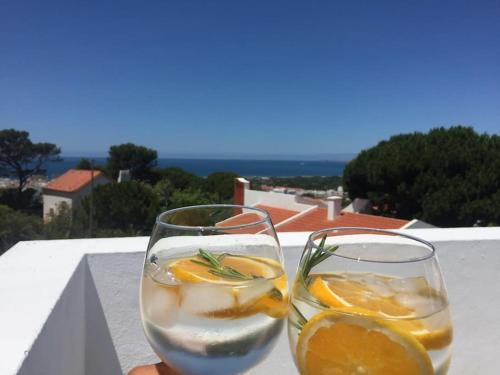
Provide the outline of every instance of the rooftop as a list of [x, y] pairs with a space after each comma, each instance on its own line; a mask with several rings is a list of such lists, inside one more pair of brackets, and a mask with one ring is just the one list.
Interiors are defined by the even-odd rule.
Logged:
[[[253, 223], [262, 219], [258, 214], [250, 212], [245, 212], [247, 213], [242, 213], [236, 216], [233, 216], [217, 224], [221, 226], [227, 227], [232, 226], [236, 226]], [[288, 210], [264, 205], [255, 205], [254, 207], [266, 210], [268, 212], [272, 222], [275, 223], [279, 223], [292, 217], [298, 214], [299, 211]]]
[[259, 204], [254, 207], [259, 208], [266, 210], [269, 214], [273, 223], [279, 223], [292, 217], [298, 214], [300, 212], [298, 211], [291, 210]]
[[88, 170], [80, 170], [70, 169], [62, 175], [52, 180], [46, 185], [45, 189], [49, 189], [54, 191], [67, 192], [74, 192], [79, 190], [84, 187], [92, 181], [92, 178], [96, 178], [104, 174], [100, 171], [96, 170], [92, 171]]
[[339, 216], [331, 220], [327, 220], [327, 209], [318, 207], [282, 225], [277, 226], [276, 230], [280, 232], [315, 231], [323, 228], [334, 227], [363, 227], [383, 229], [398, 229], [409, 223], [409, 221], [384, 217], [357, 213], [350, 213], [344, 212]]
[[[148, 237], [129, 238], [37, 241], [21, 242], [0, 257], [0, 297], [3, 302], [0, 312], [0, 375], [60, 374], [82, 375], [87, 374], [121, 374], [140, 364], [152, 363], [158, 360], [143, 335], [138, 304], [139, 281]], [[455, 334], [450, 375], [496, 374], [500, 365], [500, 331], [498, 327], [498, 312], [500, 308], [500, 288], [498, 284], [498, 268], [500, 264], [500, 228], [456, 228], [452, 229], [413, 229], [400, 231], [431, 241], [436, 247], [448, 289], [451, 305]], [[289, 349], [287, 336], [284, 330], [272, 354], [261, 364], [249, 371], [246, 375], [279, 374], [297, 374]], [[308, 233], [279, 233], [289, 279], [293, 278]]]
[[[261, 208], [269, 212], [277, 232], [316, 231], [325, 228], [337, 226], [352, 227], [365, 227], [383, 229], [400, 229], [407, 226], [416, 227], [416, 220], [411, 221], [377, 216], [359, 212], [362, 209], [356, 209], [357, 206], [365, 207], [367, 203], [352, 205], [342, 211], [341, 202], [342, 197], [336, 196], [325, 200], [304, 198], [293, 195], [275, 192], [253, 190], [249, 188], [249, 182], [242, 178], [236, 178], [235, 183], [234, 203], [248, 206]], [[244, 214], [225, 221], [224, 226], [244, 224], [256, 219], [248, 214]], [[430, 225], [419, 221], [420, 227]]]

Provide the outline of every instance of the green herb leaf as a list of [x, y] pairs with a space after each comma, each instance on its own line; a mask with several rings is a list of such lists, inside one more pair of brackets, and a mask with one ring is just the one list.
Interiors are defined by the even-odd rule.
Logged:
[[210, 267], [208, 268], [212, 267], [212, 265], [208, 263], [196, 260], [191, 260], [192, 264], [193, 263], [207, 267]]
[[282, 300], [283, 299], [283, 295], [282, 292], [278, 289], [276, 288], [272, 288], [274, 289], [270, 290], [268, 294], [269, 294], [271, 298], [278, 300]]
[[[299, 275], [299, 279], [303, 287], [308, 291], [310, 280], [309, 274], [313, 268], [331, 256], [338, 248], [338, 246], [333, 246], [326, 248], [325, 247], [327, 237], [326, 233], [322, 238], [317, 248], [310, 247], [304, 257], [302, 263], [301, 272]], [[300, 330], [308, 321], [293, 303], [291, 307], [298, 317], [298, 322], [296, 324], [291, 323]], [[323, 307], [328, 307], [320, 301], [314, 298], [308, 299], [308, 301]]]
[[220, 263], [218, 259], [215, 257], [209, 252], [202, 249], [199, 249], [199, 253], [198, 256], [200, 256], [204, 259], [208, 261], [212, 266], [217, 268], [220, 267]]
[[307, 319], [300, 311], [295, 304], [292, 303], [291, 306], [292, 311], [294, 311], [297, 316], [297, 322], [295, 325], [300, 331], [307, 322]]
[[252, 280], [257, 277], [253, 275], [248, 276], [243, 274], [235, 269], [229, 266], [224, 266], [220, 263], [224, 258], [232, 255], [228, 253], [223, 253], [218, 256], [215, 256], [210, 252], [206, 250], [200, 249], [197, 255], [205, 261], [191, 260], [192, 262], [209, 268], [209, 272], [214, 275], [224, 278], [244, 281], [247, 280]]
[[307, 280], [310, 272], [314, 267], [328, 258], [338, 249], [338, 246], [334, 246], [325, 248], [326, 239], [328, 239], [326, 233], [322, 238], [317, 248], [316, 249], [311, 247], [308, 251], [303, 261], [301, 274], [302, 280], [307, 289]]

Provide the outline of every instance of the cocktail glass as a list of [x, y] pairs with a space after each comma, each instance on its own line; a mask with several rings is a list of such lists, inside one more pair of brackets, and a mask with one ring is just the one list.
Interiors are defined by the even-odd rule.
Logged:
[[291, 293], [291, 305], [288, 328], [290, 345], [296, 365], [302, 375], [330, 374], [413, 375], [447, 374], [451, 355], [452, 327], [446, 289], [434, 248], [430, 243], [406, 234], [367, 228], [331, 228], [312, 233], [304, 250]]
[[180, 208], [165, 212], [158, 216], [151, 237], [146, 254], [141, 285], [140, 299], [142, 322], [147, 339], [158, 356], [167, 364], [181, 373], [188, 375], [210, 374], [225, 375], [241, 373], [263, 360], [273, 347], [282, 329], [288, 310], [288, 296], [287, 279], [283, 269], [283, 255], [271, 219], [266, 211], [256, 208], [232, 205], [211, 205]]

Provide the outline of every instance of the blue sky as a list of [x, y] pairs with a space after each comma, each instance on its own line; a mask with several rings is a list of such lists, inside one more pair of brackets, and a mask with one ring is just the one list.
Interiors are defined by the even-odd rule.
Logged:
[[355, 153], [395, 134], [458, 124], [471, 125], [479, 132], [500, 133], [500, 2], [496, 1], [291, 1], [180, 1], [159, 0], [137, 1], [12, 1], [2, 2], [0, 16], [0, 128], [28, 129], [34, 141], [48, 141], [58, 144], [65, 153], [103, 153], [113, 144], [133, 142], [157, 149], [161, 155], [320, 154]]

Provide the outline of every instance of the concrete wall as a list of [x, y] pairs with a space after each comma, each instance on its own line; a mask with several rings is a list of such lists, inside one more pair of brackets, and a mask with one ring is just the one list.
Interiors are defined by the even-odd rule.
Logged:
[[[92, 187], [90, 183], [89, 183], [75, 193], [75, 198], [73, 199], [79, 200], [91, 192]], [[94, 177], [94, 188], [100, 185], [105, 184], [110, 182], [110, 180], [104, 176], [103, 175], [99, 175], [99, 176]]]
[[98, 293], [95, 282], [88, 263], [88, 259], [84, 258], [85, 272], [85, 289], [84, 293], [85, 301], [85, 346], [84, 350], [85, 354], [85, 374], [119, 374], [122, 370], [116, 350], [121, 345], [116, 345], [113, 340], [103, 307], [102, 300]]
[[295, 195], [281, 193], [258, 191], [249, 189], [244, 191], [244, 204], [248, 206], [253, 206], [257, 204], [261, 204], [290, 210], [301, 211], [309, 208], [312, 206], [305, 204], [301, 203], [297, 203]]
[[343, 212], [358, 213], [362, 213], [367, 212], [368, 209], [371, 208], [371, 203], [368, 199], [356, 198], [349, 204], [349, 205], [342, 210]]
[[433, 225], [417, 219], [414, 219], [412, 220], [400, 229], [424, 229], [437, 228], [437, 227]]
[[24, 352], [25, 358], [17, 374], [22, 375], [69, 374], [74, 375], [97, 374], [120, 374], [122, 371], [101, 305], [86, 258], [82, 259], [47, 319], [41, 331], [30, 349]]
[[[81, 261], [74, 272], [60, 297], [44, 324], [32, 346], [24, 352], [25, 358], [17, 374], [21, 375], [64, 374], [85, 375], [85, 325], [86, 321], [85, 316], [85, 262]], [[10, 323], [16, 325], [22, 322], [15, 321]], [[31, 307], [36, 309], [36, 303]]]
[[[136, 238], [21, 242], [0, 258], [0, 297], [2, 304], [0, 311], [0, 374], [52, 374], [119, 374], [138, 364], [151, 363], [157, 360], [142, 334], [138, 309], [138, 290], [143, 254], [148, 238]], [[402, 231], [425, 239], [435, 244], [449, 292], [455, 332], [452, 363], [449, 375], [496, 375], [500, 366], [500, 332], [498, 318], [500, 307], [500, 287], [498, 283], [498, 269], [500, 265], [500, 228], [458, 228], [454, 229], [420, 229]], [[267, 360], [246, 374], [254, 375], [273, 374], [297, 374], [290, 355], [286, 333], [283, 333], [275, 349]], [[308, 233], [280, 233], [279, 237], [284, 251], [286, 270], [292, 280]]]
[[[144, 252], [109, 254], [91, 254], [87, 256], [89, 267], [94, 283], [97, 295], [102, 307], [102, 317], [105, 321], [112, 341], [112, 346], [115, 350], [120, 370], [125, 373], [133, 367], [142, 364], [158, 361], [156, 356], [151, 350], [143, 332], [139, 307], [139, 286], [144, 258]], [[119, 372], [110, 372], [114, 374]]]
[[71, 208], [73, 203], [72, 199], [68, 197], [64, 197], [56, 195], [43, 194], [43, 216], [45, 220], [49, 217], [50, 212], [52, 211], [57, 214], [60, 204], [64, 202], [65, 203]]

